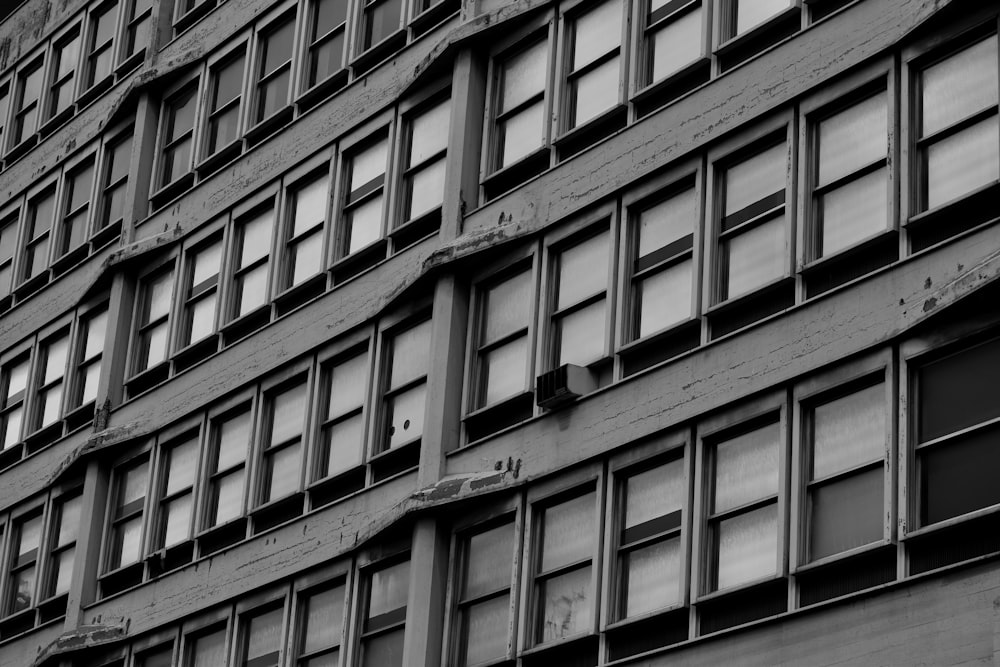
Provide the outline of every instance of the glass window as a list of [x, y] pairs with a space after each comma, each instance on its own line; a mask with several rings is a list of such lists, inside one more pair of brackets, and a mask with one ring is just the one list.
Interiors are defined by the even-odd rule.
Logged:
[[244, 486], [246, 462], [250, 442], [251, 428], [251, 419], [250, 412], [246, 411], [215, 420], [212, 424], [212, 448], [208, 464], [208, 488], [204, 518], [207, 529], [244, 515]]
[[388, 150], [388, 139], [382, 138], [361, 149], [348, 157], [349, 189], [343, 212], [344, 226], [342, 244], [342, 255], [349, 255], [367, 246], [383, 236], [382, 220], [385, 178]]
[[131, 462], [115, 469], [113, 477], [113, 487], [110, 538], [107, 553], [105, 571], [110, 571], [139, 562], [141, 554], [142, 529], [149, 468], [147, 459], [137, 462]]
[[402, 0], [365, 0], [363, 8], [362, 27], [362, 38], [361, 51], [365, 51], [372, 47], [377, 45], [400, 29], [403, 4]]
[[462, 551], [464, 558], [458, 601], [457, 626], [457, 664], [464, 667], [493, 661], [509, 656], [511, 643], [510, 632], [512, 563], [514, 558], [515, 534], [513, 521], [506, 521], [501, 525], [474, 532], [462, 538]]
[[212, 155], [236, 141], [241, 135], [240, 126], [243, 76], [245, 60], [244, 51], [241, 49], [211, 69], [210, 82], [210, 99], [207, 136], [205, 150], [205, 158]]
[[822, 257], [852, 245], [886, 228], [888, 224], [888, 129], [886, 93], [880, 93], [820, 121], [816, 130], [818, 161], [814, 199], [816, 222], [814, 256]]
[[921, 525], [929, 525], [1000, 503], [1000, 488], [993, 473], [1000, 464], [1000, 448], [996, 447], [998, 428], [995, 422], [1000, 412], [990, 380], [996, 370], [1000, 369], [1000, 340], [993, 340], [922, 365], [916, 371], [916, 455]]
[[291, 73], [291, 64], [295, 22], [294, 18], [285, 20], [261, 33], [259, 41], [258, 69], [256, 75], [256, 105], [254, 115], [254, 122], [259, 123], [269, 118], [288, 104]]
[[624, 477], [621, 481], [621, 529], [618, 548], [619, 586], [619, 618], [633, 617], [682, 602], [682, 564], [681, 535], [687, 496], [687, 490], [683, 459], [677, 459]]
[[332, 363], [325, 371], [325, 391], [326, 409], [321, 428], [320, 450], [318, 455], [316, 477], [320, 479], [346, 471], [362, 463], [364, 455], [365, 425], [364, 406], [369, 374], [368, 353], [364, 352]]
[[80, 57], [80, 36], [78, 32], [74, 32], [70, 37], [54, 44], [49, 68], [50, 76], [48, 118], [52, 118], [70, 107], [74, 99], [76, 70]]
[[573, 43], [567, 80], [568, 96], [569, 128], [584, 124], [618, 103], [620, 99], [620, 60], [623, 6], [621, 0], [607, 0], [573, 19], [571, 30]]
[[605, 231], [599, 234], [559, 252], [556, 258], [557, 271], [556, 276], [555, 308], [552, 317], [552, 332], [556, 354], [554, 366], [570, 363], [585, 366], [601, 359], [607, 355], [606, 315], [609, 251], [609, 233]]
[[16, 146], [29, 137], [35, 132], [39, 121], [43, 80], [43, 62], [41, 58], [22, 69], [17, 76], [16, 100], [11, 132], [10, 147]]
[[49, 563], [43, 598], [47, 599], [69, 593], [75, 555], [75, 547], [81, 520], [82, 497], [77, 495], [68, 498], [64, 498], [55, 504], [51, 521], [52, 525], [49, 552]]
[[54, 186], [33, 198], [28, 204], [26, 227], [24, 235], [24, 249], [21, 265], [21, 282], [26, 281], [39, 275], [47, 269], [49, 262], [49, 248], [56, 207], [55, 200], [55, 190]]
[[61, 256], [78, 247], [86, 241], [89, 235], [88, 221], [94, 176], [94, 159], [90, 158], [67, 174], [64, 180], [63, 207], [63, 213], [59, 235], [59, 246], [56, 251], [56, 256]]
[[676, 73], [702, 56], [704, 52], [703, 8], [700, 0], [650, 0], [643, 36], [645, 63], [645, 77], [644, 84], [650, 84], [664, 79]]
[[342, 581], [331, 585], [312, 590], [301, 595], [300, 621], [301, 631], [297, 666], [302, 667], [335, 667], [339, 664], [340, 650], [344, 628], [346, 587]]
[[196, 433], [179, 442], [171, 444], [164, 449], [159, 494], [160, 498], [157, 513], [157, 530], [150, 551], [171, 547], [190, 538], [192, 534], [193, 517], [194, 487], [200, 450], [198, 434]]
[[121, 62], [143, 51], [149, 44], [152, 9], [152, 0], [125, 0], [125, 26], [124, 33], [125, 37], [121, 57]]
[[724, 204], [719, 236], [720, 248], [720, 283], [721, 301], [745, 294], [783, 276], [787, 269], [785, 195], [787, 167], [787, 153], [783, 142], [730, 166], [724, 171]]
[[390, 449], [420, 439], [423, 430], [426, 381], [431, 335], [431, 321], [427, 320], [393, 335], [387, 339], [388, 381], [384, 396], [386, 428], [383, 449]]
[[286, 264], [282, 287], [287, 288], [300, 284], [323, 270], [324, 266], [323, 247], [323, 228], [329, 204], [329, 177], [325, 175], [298, 186], [290, 192], [291, 205], [290, 210], [290, 219], [287, 224], [284, 253], [283, 254]]
[[729, 21], [732, 27], [728, 36], [731, 37], [742, 34], [764, 23], [792, 5], [793, 0], [728, 0]]
[[138, 303], [137, 327], [133, 368], [133, 374], [137, 374], [166, 360], [170, 309], [172, 297], [173, 275], [172, 270], [166, 270], [143, 280], [140, 285], [140, 297]]
[[306, 88], [310, 88], [325, 80], [333, 74], [343, 70], [345, 66], [346, 24], [348, 9], [348, 0], [310, 0], [309, 26], [308, 31]]
[[220, 236], [188, 251], [183, 300], [183, 317], [180, 334], [176, 347], [180, 349], [204, 338], [216, 330], [216, 307], [218, 299], [219, 274], [221, 270], [223, 241]]
[[776, 422], [716, 443], [712, 451], [712, 487], [709, 508], [709, 565], [711, 590], [721, 590], [773, 575], [777, 572], [778, 534], [777, 502], [779, 489], [779, 467], [781, 440], [780, 423]]
[[242, 657], [239, 663], [242, 667], [275, 667], [279, 665], [282, 634], [282, 618], [283, 610], [280, 606], [266, 611], [244, 616], [241, 620], [243, 638]]
[[85, 82], [84, 87], [88, 88], [101, 81], [112, 73], [114, 53], [113, 46], [117, 13], [117, 3], [107, 3], [92, 11], [90, 15], [85, 67]]
[[531, 268], [481, 288], [480, 321], [477, 348], [476, 408], [483, 407], [525, 391], [529, 365], [528, 330], [531, 307], [534, 299]]
[[409, 559], [394, 564], [374, 569], [367, 573], [366, 600], [361, 642], [361, 667], [401, 667], [403, 663], [403, 645], [410, 574]]
[[815, 560], [879, 540], [883, 534], [883, 466], [887, 435], [888, 419], [884, 384], [877, 384], [816, 405], [810, 412], [811, 460], [807, 498], [809, 510], [809, 560]]
[[265, 503], [288, 495], [300, 489], [301, 467], [303, 445], [302, 441], [307, 408], [307, 383], [303, 380], [268, 397], [269, 409], [266, 440], [264, 444], [260, 502]]
[[497, 71], [496, 158], [495, 169], [503, 168], [527, 156], [547, 143], [546, 120], [544, 116], [548, 49], [548, 40], [542, 40], [499, 62], [496, 67]]
[[41, 545], [43, 516], [40, 511], [14, 521], [7, 584], [7, 598], [4, 608], [4, 615], [9, 615], [29, 608], [37, 604], [36, 588], [39, 554]]
[[44, 342], [40, 348], [39, 358], [40, 372], [37, 376], [37, 386], [34, 409], [34, 422], [31, 430], [35, 431], [53, 424], [61, 419], [69, 345], [69, 333], [65, 332]]
[[162, 119], [160, 161], [158, 185], [164, 187], [176, 181], [192, 169], [192, 152], [195, 118], [197, 84], [194, 83], [165, 101], [161, 115]]
[[27, 353], [24, 356], [6, 364], [3, 368], [2, 378], [4, 387], [4, 394], [3, 409], [1, 415], [3, 430], [3, 449], [7, 449], [20, 441], [29, 368], [29, 357]]
[[187, 649], [185, 667], [218, 667], [226, 664], [226, 631], [224, 627], [195, 636], [186, 638]]
[[998, 128], [998, 38], [995, 34], [925, 68], [919, 75], [921, 112], [918, 147], [922, 170], [922, 203], [924, 208], [934, 208], [966, 194], [980, 187], [997, 181], [1000, 176], [1000, 134]]
[[131, 133], [126, 136], [117, 139], [106, 146], [104, 157], [104, 167], [101, 197], [102, 201], [99, 228], [104, 228], [121, 222], [125, 213], [125, 196], [131, 156], [132, 142]]
[[252, 215], [236, 223], [235, 243], [236, 247], [234, 255], [238, 259], [235, 263], [231, 301], [231, 319], [235, 319], [248, 313], [269, 302], [268, 271], [274, 222], [274, 213], [271, 208]]
[[592, 560], [597, 541], [595, 531], [596, 494], [592, 491], [581, 496], [543, 509], [538, 515], [538, 548], [534, 582], [536, 601], [536, 616], [533, 629], [534, 644], [540, 644], [593, 630]]
[[8, 296], [12, 289], [12, 281], [14, 274], [14, 258], [16, 253], [19, 216], [19, 211], [14, 211], [0, 220], [0, 299]]
[[695, 191], [692, 187], [672, 194], [660, 201], [639, 211], [634, 217], [633, 227], [635, 254], [632, 270], [635, 338], [640, 338], [691, 318], [695, 282], [693, 272], [693, 241], [698, 212], [698, 203]]
[[173, 647], [169, 644], [164, 648], [158, 648], [143, 653], [136, 658], [136, 667], [173, 667]]
[[97, 397], [108, 317], [106, 307], [87, 315], [81, 322], [77, 344], [75, 393], [70, 405], [76, 407], [88, 404], [94, 401]]
[[425, 110], [411, 120], [409, 127], [409, 145], [404, 174], [404, 199], [403, 214], [404, 221], [412, 220], [439, 208], [442, 204], [444, 196], [446, 158], [450, 119], [450, 100], [444, 100]]

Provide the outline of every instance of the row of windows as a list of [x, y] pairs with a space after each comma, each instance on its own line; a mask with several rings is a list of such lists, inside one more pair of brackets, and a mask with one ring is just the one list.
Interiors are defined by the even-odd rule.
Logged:
[[224, 403], [159, 433], [140, 453], [134, 453], [114, 469], [101, 583], [104, 596], [234, 543], [284, 521], [418, 465], [423, 427], [431, 322], [420, 315], [383, 323], [373, 338], [369, 331], [285, 369], [259, 386], [227, 398]]
[[126, 194], [132, 146], [132, 127], [111, 128], [100, 140], [63, 164], [55, 174], [38, 180], [31, 188], [0, 209], [0, 311], [28, 297], [55, 276], [64, 272], [82, 259], [118, 238], [126, 212]]
[[[170, 372], [168, 360], [173, 359], [174, 371], [183, 369], [305, 301], [438, 229], [441, 219], [450, 106], [444, 90], [398, 110], [398, 121], [386, 115], [384, 121], [345, 141], [332, 162], [328, 153], [285, 176], [282, 184], [266, 190], [186, 240], [179, 259], [170, 259], [140, 280], [129, 369], [130, 396], [165, 378]], [[401, 170], [393, 170], [391, 156], [399, 151], [403, 157]]]
[[5, 468], [70, 432], [91, 423], [98, 390], [108, 322], [108, 305], [106, 294], [77, 308], [71, 317], [62, 319], [7, 351], [0, 358], [0, 467]]
[[[896, 138], [887, 63], [863, 78], [864, 84], [851, 90], [844, 84], [800, 105], [797, 114], [779, 115], [760, 127], [674, 169], [665, 176], [627, 191], [619, 201], [597, 206], [476, 282], [470, 341], [471, 357], [466, 409], [468, 437], [472, 441], [537, 413], [531, 400], [535, 376], [566, 363], [588, 368], [593, 388], [629, 375], [897, 260], [901, 246], [894, 190], [900, 178], [890, 158]], [[950, 129], [918, 153], [927, 206], [965, 203], [995, 189], [1000, 175], [1000, 141], [995, 133], [997, 114], [998, 50], [995, 32], [928, 65], [920, 72], [922, 117]], [[960, 224], [926, 224], [918, 219], [903, 226], [911, 253], [991, 218], [988, 209], [984, 217], [967, 212]], [[953, 74], [956, 66], [977, 72], [967, 82]], [[965, 145], [967, 133], [977, 148]]]
[[21, 60], [9, 77], [0, 77], [0, 155], [4, 155], [6, 167], [38, 141], [38, 133], [49, 133], [74, 114], [75, 110], [83, 107], [140, 64], [148, 44], [153, 0], [104, 0], [90, 6], [71, 19], [69, 23], [43, 45]]

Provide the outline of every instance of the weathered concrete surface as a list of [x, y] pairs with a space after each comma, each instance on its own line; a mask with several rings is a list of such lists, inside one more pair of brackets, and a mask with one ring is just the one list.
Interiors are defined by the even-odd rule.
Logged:
[[[0, 73], [12, 66], [23, 56], [28, 55], [31, 50], [55, 31], [63, 26], [64, 22], [88, 4], [91, 0], [45, 0], [25, 4], [19, 7], [0, 23]], [[22, 0], [4, 0], [5, 3], [20, 4]]]
[[54, 665], [64, 654], [69, 656], [78, 652], [120, 642], [127, 634], [127, 624], [122, 622], [107, 622], [97, 624], [81, 625], [73, 632], [64, 633], [42, 651], [32, 664], [37, 665]]

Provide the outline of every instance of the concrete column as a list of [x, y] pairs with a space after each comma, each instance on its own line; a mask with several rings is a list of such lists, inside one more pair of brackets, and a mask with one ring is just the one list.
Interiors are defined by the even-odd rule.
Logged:
[[67, 611], [64, 623], [64, 632], [74, 631], [79, 625], [87, 623], [82, 608], [96, 599], [97, 589], [96, 579], [99, 572], [99, 560], [108, 489], [108, 471], [103, 469], [98, 461], [92, 460], [87, 467], [83, 489], [80, 522], [67, 605]]
[[448, 563], [448, 533], [434, 519], [426, 518], [417, 521], [414, 528], [410, 568], [410, 578], [404, 646], [404, 667], [439, 667], [443, 664], [442, 645]]

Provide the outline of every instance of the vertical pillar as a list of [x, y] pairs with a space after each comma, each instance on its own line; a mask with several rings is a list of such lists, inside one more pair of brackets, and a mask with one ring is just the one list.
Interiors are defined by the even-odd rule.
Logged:
[[67, 611], [64, 623], [64, 632], [74, 631], [78, 626], [87, 622], [83, 617], [83, 607], [96, 599], [97, 591], [96, 579], [99, 572], [99, 560], [108, 489], [108, 472], [102, 468], [98, 461], [93, 460], [88, 463], [83, 489], [80, 522], [67, 605]]
[[403, 667], [439, 667], [443, 664], [442, 643], [448, 562], [448, 532], [433, 518], [418, 519], [414, 528], [410, 567], [410, 579], [403, 656]]

